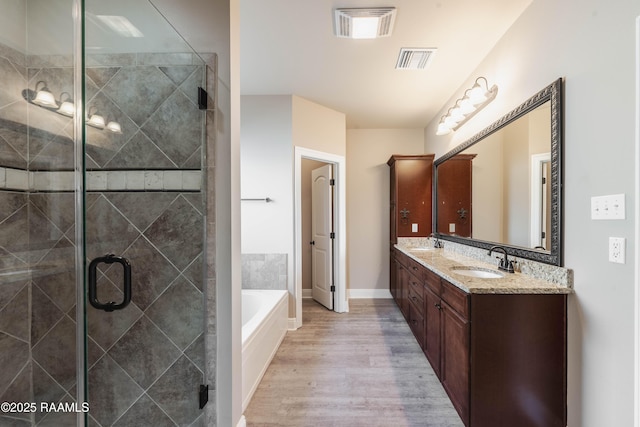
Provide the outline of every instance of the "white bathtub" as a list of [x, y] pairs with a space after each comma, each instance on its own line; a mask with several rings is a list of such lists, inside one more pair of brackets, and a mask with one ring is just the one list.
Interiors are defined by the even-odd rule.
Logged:
[[255, 391], [272, 359], [286, 334], [288, 321], [288, 290], [242, 290], [242, 411], [244, 412]]

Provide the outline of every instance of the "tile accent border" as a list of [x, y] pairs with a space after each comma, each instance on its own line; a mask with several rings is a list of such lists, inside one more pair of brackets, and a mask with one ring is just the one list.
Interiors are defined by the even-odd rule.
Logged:
[[[88, 191], [200, 191], [202, 187], [202, 172], [198, 170], [130, 170], [126, 171], [87, 171], [86, 187]], [[75, 171], [28, 171], [10, 168], [0, 167], [0, 190], [37, 191], [73, 191], [75, 187]]]

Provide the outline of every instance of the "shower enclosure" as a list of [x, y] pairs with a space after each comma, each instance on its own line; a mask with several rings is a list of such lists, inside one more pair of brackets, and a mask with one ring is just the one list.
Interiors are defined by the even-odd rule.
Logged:
[[205, 398], [205, 228], [206, 221], [205, 184], [206, 121], [205, 116], [207, 65], [201, 56], [194, 52], [149, 0], [0, 0], [0, 227], [0, 402], [11, 402], [0, 411], [0, 426], [174, 426], [205, 425], [201, 398]]

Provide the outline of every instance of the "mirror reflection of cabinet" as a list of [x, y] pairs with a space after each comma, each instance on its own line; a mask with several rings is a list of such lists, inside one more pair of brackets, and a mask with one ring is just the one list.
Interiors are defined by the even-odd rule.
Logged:
[[472, 161], [476, 154], [458, 154], [441, 165], [438, 171], [437, 193], [442, 196], [438, 197], [437, 220], [437, 232], [464, 237], [472, 237]]
[[[562, 196], [563, 158], [562, 79], [558, 79], [537, 93], [513, 110], [434, 162], [434, 178], [437, 184], [434, 190], [435, 224], [434, 229], [439, 238], [466, 245], [487, 249], [494, 245], [505, 246], [513, 256], [556, 265], [562, 266]], [[473, 190], [471, 201], [473, 208], [473, 228], [463, 232], [456, 224], [454, 230], [450, 230], [450, 222], [441, 223], [441, 198], [448, 198], [448, 191], [439, 191], [447, 179], [447, 165], [460, 155], [474, 153], [472, 172]]]
[[432, 232], [432, 175], [434, 154], [427, 154], [423, 155], [393, 155], [387, 162], [390, 168], [390, 238], [391, 244], [397, 243], [397, 237], [428, 237]]

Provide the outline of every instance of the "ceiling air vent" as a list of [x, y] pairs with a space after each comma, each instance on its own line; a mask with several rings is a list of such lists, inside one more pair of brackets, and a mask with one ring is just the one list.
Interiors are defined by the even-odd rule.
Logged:
[[395, 69], [412, 70], [416, 70], [425, 69], [435, 55], [436, 49], [422, 48], [402, 48], [400, 52]]
[[374, 38], [390, 36], [392, 32], [395, 18], [396, 10], [394, 7], [384, 7], [380, 8], [345, 8], [335, 9], [335, 35], [339, 37], [348, 38]]

